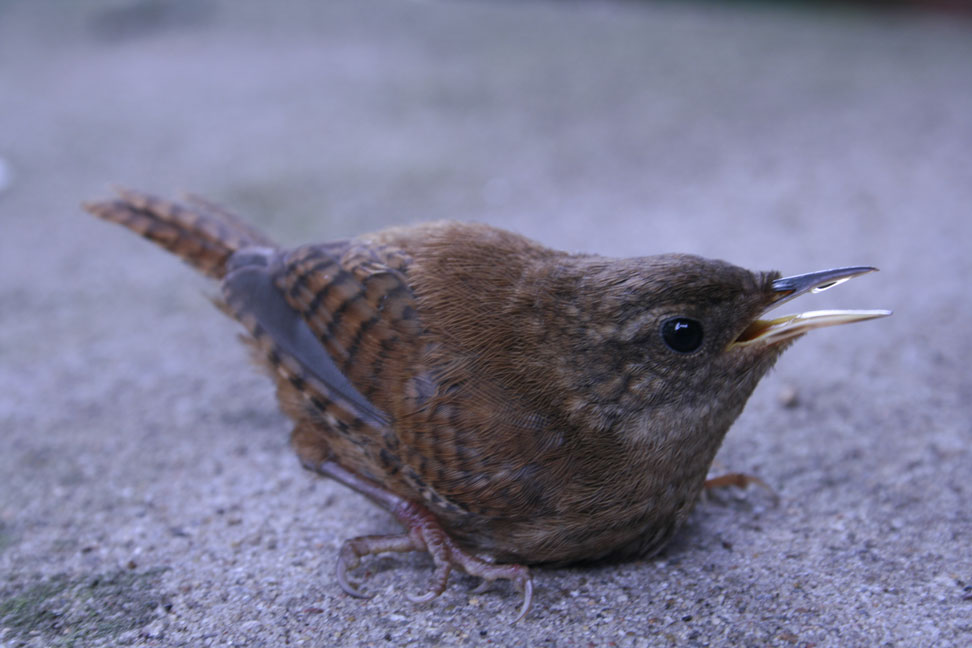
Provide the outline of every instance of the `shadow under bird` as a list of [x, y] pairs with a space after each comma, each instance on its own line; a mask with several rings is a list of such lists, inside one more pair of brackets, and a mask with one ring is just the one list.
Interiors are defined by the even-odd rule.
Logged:
[[347, 240], [283, 249], [226, 210], [194, 196], [180, 204], [121, 189], [118, 199], [84, 205], [91, 214], [127, 227], [171, 251], [208, 276], [221, 280], [223, 310], [244, 325], [254, 358], [275, 379], [280, 407], [293, 421], [292, 441], [304, 466], [358, 491], [391, 513], [406, 530], [400, 535], [354, 537], [344, 543], [337, 561], [337, 579], [346, 593], [363, 596], [347, 577], [364, 556], [381, 552], [427, 551], [436, 565], [427, 593], [412, 600], [427, 601], [443, 592], [454, 567], [489, 582], [509, 579], [524, 594], [517, 621], [530, 610], [533, 587], [528, 565], [649, 556], [659, 550], [683, 523], [701, 493], [716, 450], [760, 379], [792, 341], [812, 329], [890, 315], [884, 310], [824, 310], [761, 320], [766, 311], [805, 293], [820, 291], [875, 269], [851, 266], [786, 278], [682, 253], [620, 259], [552, 250], [512, 233], [484, 225], [441, 222], [389, 229]]

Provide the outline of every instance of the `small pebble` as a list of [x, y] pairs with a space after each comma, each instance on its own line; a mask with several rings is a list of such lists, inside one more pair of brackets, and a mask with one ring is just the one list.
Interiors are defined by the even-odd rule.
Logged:
[[788, 409], [796, 407], [799, 403], [799, 396], [796, 388], [791, 385], [786, 385], [779, 391], [777, 398], [781, 406]]

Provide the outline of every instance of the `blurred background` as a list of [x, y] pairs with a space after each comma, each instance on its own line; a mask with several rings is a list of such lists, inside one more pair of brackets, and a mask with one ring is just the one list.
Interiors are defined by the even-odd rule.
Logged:
[[[0, 548], [0, 646], [58, 644], [269, 645], [328, 636], [338, 643], [558, 643], [568, 628], [577, 643], [605, 644], [968, 645], [972, 571], [969, 474], [972, 469], [972, 334], [968, 333], [972, 187], [972, 12], [963, 1], [868, 2], [428, 1], [9, 0], [0, 3]], [[378, 598], [366, 604], [344, 598], [330, 577], [334, 554], [347, 535], [390, 531], [394, 525], [347, 492], [298, 471], [267, 381], [251, 372], [233, 336], [237, 329], [199, 296], [214, 289], [163, 253], [80, 212], [80, 201], [106, 197], [113, 183], [169, 196], [188, 190], [226, 204], [286, 244], [335, 239], [395, 224], [447, 218], [489, 222], [563, 249], [624, 256], [679, 251], [792, 274], [835, 266], [873, 263], [883, 271], [802, 303], [800, 308], [893, 308], [894, 318], [812, 335], [787, 352], [728, 437], [718, 462], [727, 469], [757, 473], [779, 491], [784, 505], [771, 510], [754, 494], [703, 507], [661, 562], [540, 573], [536, 617], [514, 630], [504, 624], [516, 598], [505, 589], [470, 599], [465, 580], [435, 604], [418, 608], [380, 588], [414, 589], [429, 567], [419, 556], [378, 561]]]
[[777, 242], [798, 232], [807, 249], [835, 243], [830, 228], [801, 226], [840, 216], [856, 235], [879, 222], [898, 221], [918, 183], [954, 184], [937, 169], [960, 173], [968, 166], [969, 22], [960, 2], [815, 3], [811, 2], [290, 2], [273, 9], [257, 2], [221, 3], [211, 0], [5, 2], [0, 8], [4, 130], [0, 153], [4, 160], [5, 213], [25, 212], [16, 201], [42, 183], [51, 199], [101, 193], [110, 181], [162, 192], [189, 190], [206, 193], [265, 223], [287, 241], [344, 236], [390, 223], [444, 217], [485, 220], [517, 228], [563, 247], [626, 255], [703, 246], [702, 253], [732, 256], [739, 235], [762, 242], [757, 258], [736, 258], [740, 264], [782, 266], [791, 253]]

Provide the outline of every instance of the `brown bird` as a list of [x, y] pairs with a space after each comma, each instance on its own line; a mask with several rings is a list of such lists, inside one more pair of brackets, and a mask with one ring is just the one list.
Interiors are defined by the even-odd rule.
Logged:
[[344, 542], [337, 564], [337, 580], [349, 595], [363, 596], [347, 579], [362, 557], [381, 552], [428, 551], [436, 567], [424, 602], [441, 594], [454, 567], [487, 581], [510, 579], [524, 594], [517, 621], [530, 610], [533, 583], [527, 565], [648, 556], [658, 551], [683, 523], [702, 491], [713, 456], [754, 388], [789, 343], [811, 329], [889, 315], [888, 311], [819, 311], [767, 320], [759, 319], [767, 310], [804, 293], [823, 290], [875, 268], [849, 267], [784, 278], [777, 273], [755, 273], [724, 262], [680, 254], [621, 259], [556, 251], [509, 232], [483, 225], [443, 222], [388, 229], [353, 239], [284, 250], [222, 208], [194, 197], [181, 204], [123, 190], [117, 200], [85, 204], [86, 211], [127, 227], [176, 254], [208, 276], [222, 280], [222, 309], [244, 324], [255, 359], [273, 375], [281, 408], [294, 422], [292, 439], [303, 466], [355, 489], [392, 513], [406, 530], [400, 535], [358, 537]]

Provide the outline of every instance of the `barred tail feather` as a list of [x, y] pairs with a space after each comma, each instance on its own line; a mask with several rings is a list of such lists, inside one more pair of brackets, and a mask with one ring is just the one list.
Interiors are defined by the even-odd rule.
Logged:
[[225, 276], [228, 258], [237, 250], [251, 246], [274, 247], [270, 239], [226, 210], [197, 197], [189, 197], [186, 204], [167, 201], [153, 196], [118, 188], [119, 199], [83, 204], [86, 211], [105, 220], [123, 225], [173, 253], [209, 277], [220, 279]]

